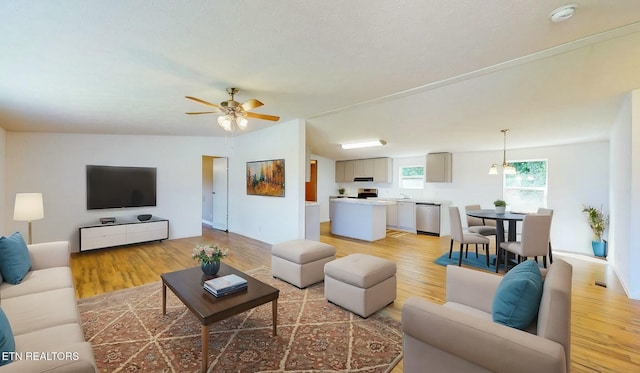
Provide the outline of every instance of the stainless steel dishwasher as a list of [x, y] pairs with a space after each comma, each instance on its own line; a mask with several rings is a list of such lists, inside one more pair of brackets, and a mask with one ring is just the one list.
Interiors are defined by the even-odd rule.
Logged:
[[440, 204], [430, 203], [416, 202], [416, 227], [417, 233], [435, 236], [440, 236]]

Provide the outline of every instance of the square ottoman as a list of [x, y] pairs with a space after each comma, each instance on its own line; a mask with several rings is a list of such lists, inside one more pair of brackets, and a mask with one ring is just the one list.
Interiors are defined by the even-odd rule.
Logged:
[[333, 246], [321, 242], [309, 240], [299, 239], [280, 243], [272, 245], [272, 276], [283, 280], [301, 288], [323, 281], [324, 277], [323, 269], [325, 264], [335, 259], [336, 250]]
[[363, 254], [353, 254], [327, 263], [324, 268], [325, 278], [325, 296], [327, 300], [365, 318], [393, 302], [396, 297], [396, 266], [394, 262], [374, 256]]

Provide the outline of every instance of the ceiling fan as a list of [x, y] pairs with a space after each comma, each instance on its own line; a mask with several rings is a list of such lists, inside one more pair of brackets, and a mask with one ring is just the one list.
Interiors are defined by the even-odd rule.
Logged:
[[204, 105], [214, 108], [214, 111], [198, 112], [187, 112], [188, 115], [211, 114], [221, 114], [218, 118], [218, 124], [226, 131], [233, 132], [236, 127], [242, 130], [246, 129], [248, 121], [246, 117], [274, 121], [278, 121], [280, 117], [271, 115], [255, 113], [248, 111], [265, 105], [257, 99], [251, 99], [241, 104], [234, 100], [234, 96], [239, 92], [239, 88], [227, 88], [226, 90], [231, 99], [221, 102], [219, 106], [191, 96], [185, 96], [186, 98]]

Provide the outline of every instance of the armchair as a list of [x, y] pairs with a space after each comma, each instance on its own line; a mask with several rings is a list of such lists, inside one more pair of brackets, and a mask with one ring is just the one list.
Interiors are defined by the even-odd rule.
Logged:
[[536, 321], [524, 331], [493, 322], [491, 311], [494, 295], [502, 277], [492, 274], [455, 266], [448, 266], [446, 278], [446, 303], [442, 305], [414, 297], [405, 301], [402, 312], [403, 346], [404, 352], [403, 367], [406, 372], [517, 372], [525, 373], [544, 372], [566, 373], [570, 371], [571, 278], [573, 268], [565, 261], [557, 260], [549, 267], [544, 280], [542, 297]]

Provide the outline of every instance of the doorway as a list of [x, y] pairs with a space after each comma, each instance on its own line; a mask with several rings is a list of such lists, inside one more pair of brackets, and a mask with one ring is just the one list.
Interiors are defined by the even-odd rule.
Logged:
[[217, 230], [228, 231], [228, 158], [224, 157], [206, 156], [202, 155], [202, 219], [203, 225], [207, 225]]
[[305, 184], [305, 201], [310, 201], [317, 202], [317, 160], [310, 160], [310, 176], [309, 180]]

